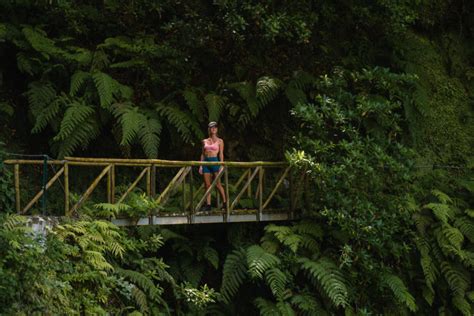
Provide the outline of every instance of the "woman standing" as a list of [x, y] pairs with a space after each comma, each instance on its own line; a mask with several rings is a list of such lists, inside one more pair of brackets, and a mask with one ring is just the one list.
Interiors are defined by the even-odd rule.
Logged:
[[[208, 132], [209, 138], [202, 140], [202, 146], [201, 161], [224, 161], [224, 141], [217, 136], [218, 130], [217, 123], [213, 121], [208, 124]], [[199, 169], [199, 173], [203, 175], [206, 191], [211, 185], [212, 179], [216, 177], [223, 168], [223, 166], [214, 165], [208, 166], [201, 166]], [[219, 178], [216, 185], [222, 198], [223, 204], [223, 209], [225, 209], [227, 204], [226, 198], [223, 187]], [[207, 204], [201, 208], [202, 211], [211, 211], [211, 193], [206, 198]]]

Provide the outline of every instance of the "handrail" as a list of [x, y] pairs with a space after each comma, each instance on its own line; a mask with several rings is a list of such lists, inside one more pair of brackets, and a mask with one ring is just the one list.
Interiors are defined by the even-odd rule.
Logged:
[[[225, 188], [224, 192], [227, 203], [224, 209], [211, 213], [215, 214], [222, 213], [224, 221], [229, 221], [233, 213], [246, 210], [255, 213], [257, 222], [262, 219], [263, 212], [272, 212], [280, 210], [279, 206], [269, 208], [270, 203], [284, 182], [290, 185], [289, 190], [284, 190], [284, 195], [290, 200], [287, 209], [288, 214], [293, 214], [303, 191], [302, 185], [305, 177], [304, 172], [295, 179], [290, 164], [286, 162], [276, 162], [258, 161], [250, 162], [228, 161], [184, 161], [153, 159], [94, 158], [78, 157], [66, 157], [62, 160], [47, 160], [48, 165], [58, 165], [63, 168], [50, 181], [46, 187], [46, 191], [62, 174], [64, 178], [64, 198], [66, 215], [70, 215], [78, 210], [84, 201], [89, 197], [103, 177], [107, 174], [107, 199], [109, 203], [114, 203], [115, 195], [115, 173], [116, 167], [139, 167], [143, 169], [118, 200], [118, 202], [123, 202], [128, 195], [146, 175], [146, 194], [151, 197], [163, 207], [181, 184], [182, 188], [182, 214], [189, 216], [189, 223], [193, 223], [196, 215], [200, 215], [200, 207], [221, 178]], [[101, 171], [74, 205], [69, 205], [69, 169], [72, 166], [102, 167]], [[199, 188], [193, 184], [193, 167], [223, 165], [220, 173], [213, 181], [210, 187], [202, 192], [203, 184]], [[10, 159], [3, 162], [14, 167], [15, 194], [17, 210], [21, 213], [20, 202], [20, 165], [35, 165], [45, 164], [43, 160]], [[179, 170], [161, 192], [156, 192], [156, 168], [179, 168]], [[229, 168], [244, 169], [242, 174], [238, 177], [239, 172], [233, 174], [238, 181], [233, 185], [229, 183]], [[254, 202], [253, 206], [245, 208], [240, 200], [245, 194]], [[27, 205], [23, 210], [27, 212], [44, 192], [40, 191]], [[268, 183], [265, 179], [269, 168], [282, 169], [282, 173], [271, 173]], [[229, 195], [229, 187], [236, 191]], [[257, 184], [252, 188], [252, 182]], [[240, 204], [244, 208], [238, 208]]]

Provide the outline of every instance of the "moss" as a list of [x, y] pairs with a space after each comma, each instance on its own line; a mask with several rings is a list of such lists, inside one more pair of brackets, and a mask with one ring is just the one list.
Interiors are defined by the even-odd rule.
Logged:
[[412, 33], [407, 33], [401, 44], [397, 54], [399, 64], [409, 73], [415, 74], [419, 77], [413, 103], [406, 105], [405, 110], [414, 146], [425, 160], [432, 163], [452, 163], [464, 161], [471, 156], [474, 143], [473, 109], [471, 105], [472, 84], [465, 75], [470, 66], [466, 63], [463, 47], [460, 42], [450, 37], [450, 45], [446, 46], [446, 36], [438, 41], [433, 41], [423, 36]]

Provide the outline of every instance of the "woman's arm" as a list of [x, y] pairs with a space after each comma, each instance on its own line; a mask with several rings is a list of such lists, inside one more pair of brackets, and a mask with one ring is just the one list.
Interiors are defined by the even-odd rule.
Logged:
[[[200, 161], [203, 161], [204, 159], [204, 139], [202, 142], [202, 148], [200, 157]], [[202, 166], [203, 168], [202, 164], [199, 168], [199, 174], [202, 174], [203, 173], [202, 170], [203, 169]]]

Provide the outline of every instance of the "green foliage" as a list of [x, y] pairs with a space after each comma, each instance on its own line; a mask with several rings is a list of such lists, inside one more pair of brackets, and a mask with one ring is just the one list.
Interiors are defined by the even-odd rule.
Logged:
[[382, 283], [389, 287], [392, 292], [397, 300], [402, 304], [406, 305], [412, 312], [416, 312], [417, 308], [416, 302], [414, 297], [410, 293], [406, 287], [404, 283], [398, 276], [391, 274], [382, 274]]
[[225, 301], [229, 302], [232, 296], [236, 294], [239, 288], [243, 283], [248, 276], [247, 269], [246, 257], [246, 253], [244, 249], [236, 249], [231, 253], [227, 256], [223, 266], [222, 284], [220, 292], [222, 294]]

